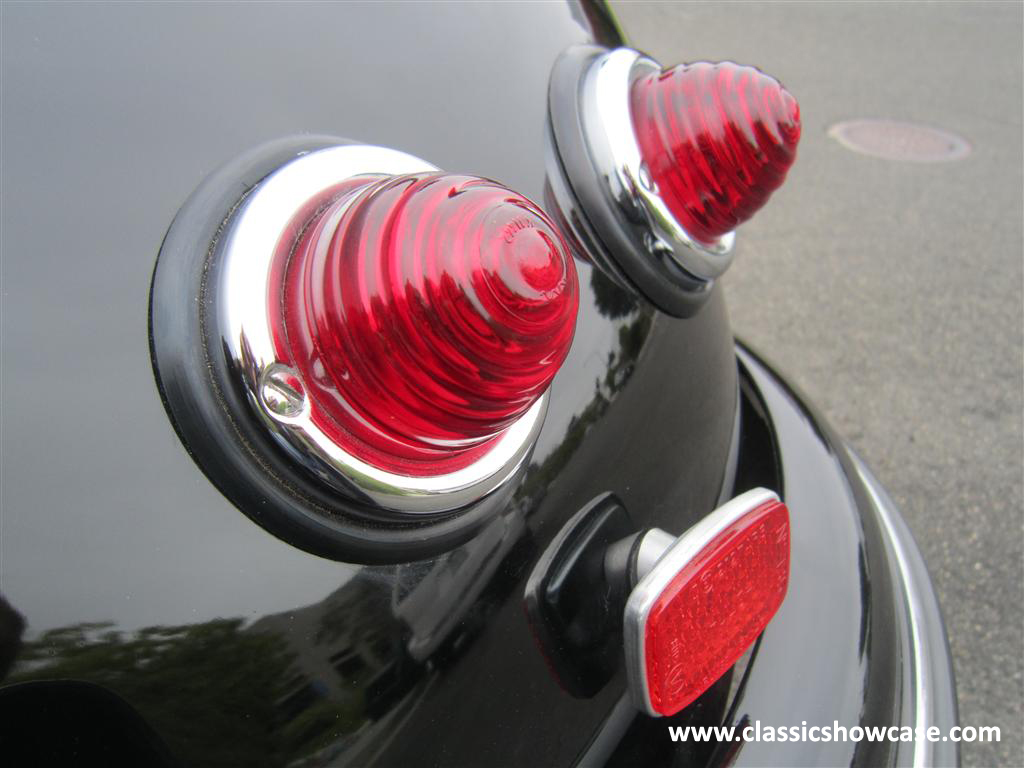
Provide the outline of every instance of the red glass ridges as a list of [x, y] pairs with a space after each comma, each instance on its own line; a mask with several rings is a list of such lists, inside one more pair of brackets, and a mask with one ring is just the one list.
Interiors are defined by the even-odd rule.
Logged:
[[689, 235], [700, 242], [711, 243], [751, 217], [781, 184], [794, 160], [801, 129], [798, 103], [776, 80], [755, 69], [728, 62], [714, 64], [702, 62], [677, 67], [640, 78], [632, 84], [630, 99], [631, 116], [642, 158], [662, 200]]
[[571, 347], [579, 299], [575, 269], [560, 233], [533, 202], [493, 182], [469, 176], [431, 173], [372, 179], [357, 191], [337, 190], [321, 202], [309, 221], [295, 226], [302, 234], [290, 245], [282, 296], [269, 298], [283, 307], [277, 353], [295, 365], [313, 401], [312, 417], [319, 428], [344, 450], [378, 468], [406, 475], [427, 476], [456, 471], [485, 453], [506, 428], [522, 416], [544, 393]]
[[712, 539], [662, 589], [649, 610], [643, 632], [643, 650], [650, 709], [668, 716], [682, 710], [713, 684], [743, 655], [778, 609], [787, 591], [789, 570], [789, 515], [784, 503], [770, 500], [741, 516]]

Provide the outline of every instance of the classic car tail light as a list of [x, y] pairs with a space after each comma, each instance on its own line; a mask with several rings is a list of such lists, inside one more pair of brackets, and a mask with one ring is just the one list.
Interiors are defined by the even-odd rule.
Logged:
[[509, 504], [544, 424], [550, 384], [571, 348], [579, 302], [575, 264], [558, 229], [533, 202], [493, 181], [443, 172], [423, 159], [392, 149], [326, 136], [299, 136], [257, 147], [212, 173], [182, 207], [163, 241], [151, 289], [150, 341], [155, 374], [170, 418], [191, 455], [220, 490], [253, 520], [300, 547], [349, 562], [406, 563], [446, 552], [477, 534]]
[[480, 178], [441, 173], [422, 173], [386, 177], [329, 197], [315, 215], [287, 230], [303, 232], [296, 244], [288, 234], [278, 251], [285, 260], [282, 296], [271, 291], [271, 308], [283, 307], [275, 333], [280, 361], [293, 365], [311, 401], [311, 419], [337, 446], [368, 463], [386, 471], [421, 476], [439, 475], [461, 469], [483, 456], [507, 427], [523, 416], [546, 390], [567, 353], [572, 340], [578, 301], [575, 271], [561, 236], [536, 204], [504, 187]]
[[752, 216], [781, 184], [794, 160], [801, 129], [798, 103], [777, 81], [753, 68], [727, 62], [714, 64], [701, 62], [646, 75], [631, 84], [630, 111], [643, 160], [657, 191], [678, 222], [699, 242], [710, 243]]
[[[787, 508], [769, 491], [757, 488], [724, 505], [670, 544], [630, 594], [625, 609], [625, 637], [628, 677], [636, 706], [652, 715], [672, 715], [687, 706], [714, 683], [740, 658], [777, 611], [787, 591], [789, 571], [789, 520]], [[659, 540], [667, 535], [657, 529], [647, 535]]]
[[801, 119], [796, 101], [777, 81], [752, 68], [729, 63], [699, 63], [663, 70], [657, 62], [632, 49], [576, 46], [563, 53], [552, 73], [549, 96], [550, 156], [547, 181], [561, 221], [566, 222], [580, 251], [589, 255], [621, 283], [634, 287], [661, 310], [683, 318], [698, 311], [710, 294], [715, 279], [729, 267], [734, 253], [735, 227], [752, 216], [781, 184], [795, 159]]

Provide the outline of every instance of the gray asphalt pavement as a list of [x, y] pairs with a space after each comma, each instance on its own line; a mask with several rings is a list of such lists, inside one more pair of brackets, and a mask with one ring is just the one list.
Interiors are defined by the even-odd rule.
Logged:
[[[902, 508], [929, 565], [947, 620], [957, 677], [963, 725], [1000, 725], [1002, 738], [999, 744], [963, 744], [963, 765], [1024, 765], [1021, 737], [1024, 639], [1022, 552], [1024, 507], [1022, 253], [1022, 3], [923, 4], [825, 3], [652, 4], [619, 2], [614, 7], [632, 43], [666, 62], [730, 59], [758, 66], [780, 79], [800, 100], [804, 130], [798, 161], [786, 185], [754, 220], [740, 229], [738, 259], [724, 281], [735, 329], [800, 386], [867, 460]], [[963, 136], [973, 148], [964, 160], [933, 164], [884, 160], [850, 152], [826, 134], [833, 123], [858, 118], [883, 118], [927, 124]]]

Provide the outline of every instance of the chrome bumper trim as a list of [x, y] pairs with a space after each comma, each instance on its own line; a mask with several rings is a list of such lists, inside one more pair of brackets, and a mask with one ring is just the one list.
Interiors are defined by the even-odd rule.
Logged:
[[[938, 727], [943, 738], [958, 721], [956, 711], [943, 706], [943, 702], [956, 701], [956, 695], [952, 685], [953, 675], [941, 610], [922, 556], [910, 530], [887, 493], [854, 450], [847, 445], [847, 451], [866, 490], [883, 531], [886, 550], [892, 573], [900, 579], [899, 587], [903, 597], [900, 634], [905, 663], [901, 665], [903, 677], [903, 723], [914, 725], [916, 734], [925, 734], [930, 727]], [[898, 762], [916, 768], [935, 765], [944, 757], [935, 750], [938, 743], [919, 738], [905, 745], [913, 751], [905, 758], [901, 750]], [[939, 638], [944, 646], [939, 653], [934, 646]]]

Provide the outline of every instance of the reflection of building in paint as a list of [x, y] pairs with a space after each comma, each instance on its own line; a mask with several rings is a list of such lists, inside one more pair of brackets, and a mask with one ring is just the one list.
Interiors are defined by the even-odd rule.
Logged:
[[285, 640], [295, 657], [292, 675], [278, 704], [283, 722], [291, 721], [321, 701], [329, 699], [346, 708], [350, 713], [364, 716], [368, 705], [368, 693], [374, 682], [395, 663], [398, 639], [388, 635], [394, 625], [390, 609], [390, 595], [376, 580], [356, 579], [345, 584], [321, 602], [295, 610], [263, 617], [249, 627], [247, 632], [275, 634]]
[[524, 503], [515, 503], [512, 510], [492, 520], [473, 540], [435, 560], [385, 568], [368, 568], [357, 578], [349, 581], [319, 603], [257, 620], [245, 632], [274, 634], [284, 640], [295, 659], [284, 694], [276, 703], [283, 723], [290, 723], [316, 709], [345, 713], [349, 731], [364, 720], [381, 718], [422, 679], [434, 661], [454, 659], [467, 647], [483, 624], [488, 601], [484, 592], [498, 580], [496, 572], [526, 532]]
[[399, 569], [392, 600], [394, 614], [404, 622], [411, 634], [405, 647], [412, 659], [422, 663], [435, 654], [448, 639], [454, 647], [460, 639], [469, 639], [480, 623], [469, 620], [481, 594], [505, 557], [525, 531], [525, 516], [515, 511], [492, 520], [473, 540], [433, 563], [404, 566]]

